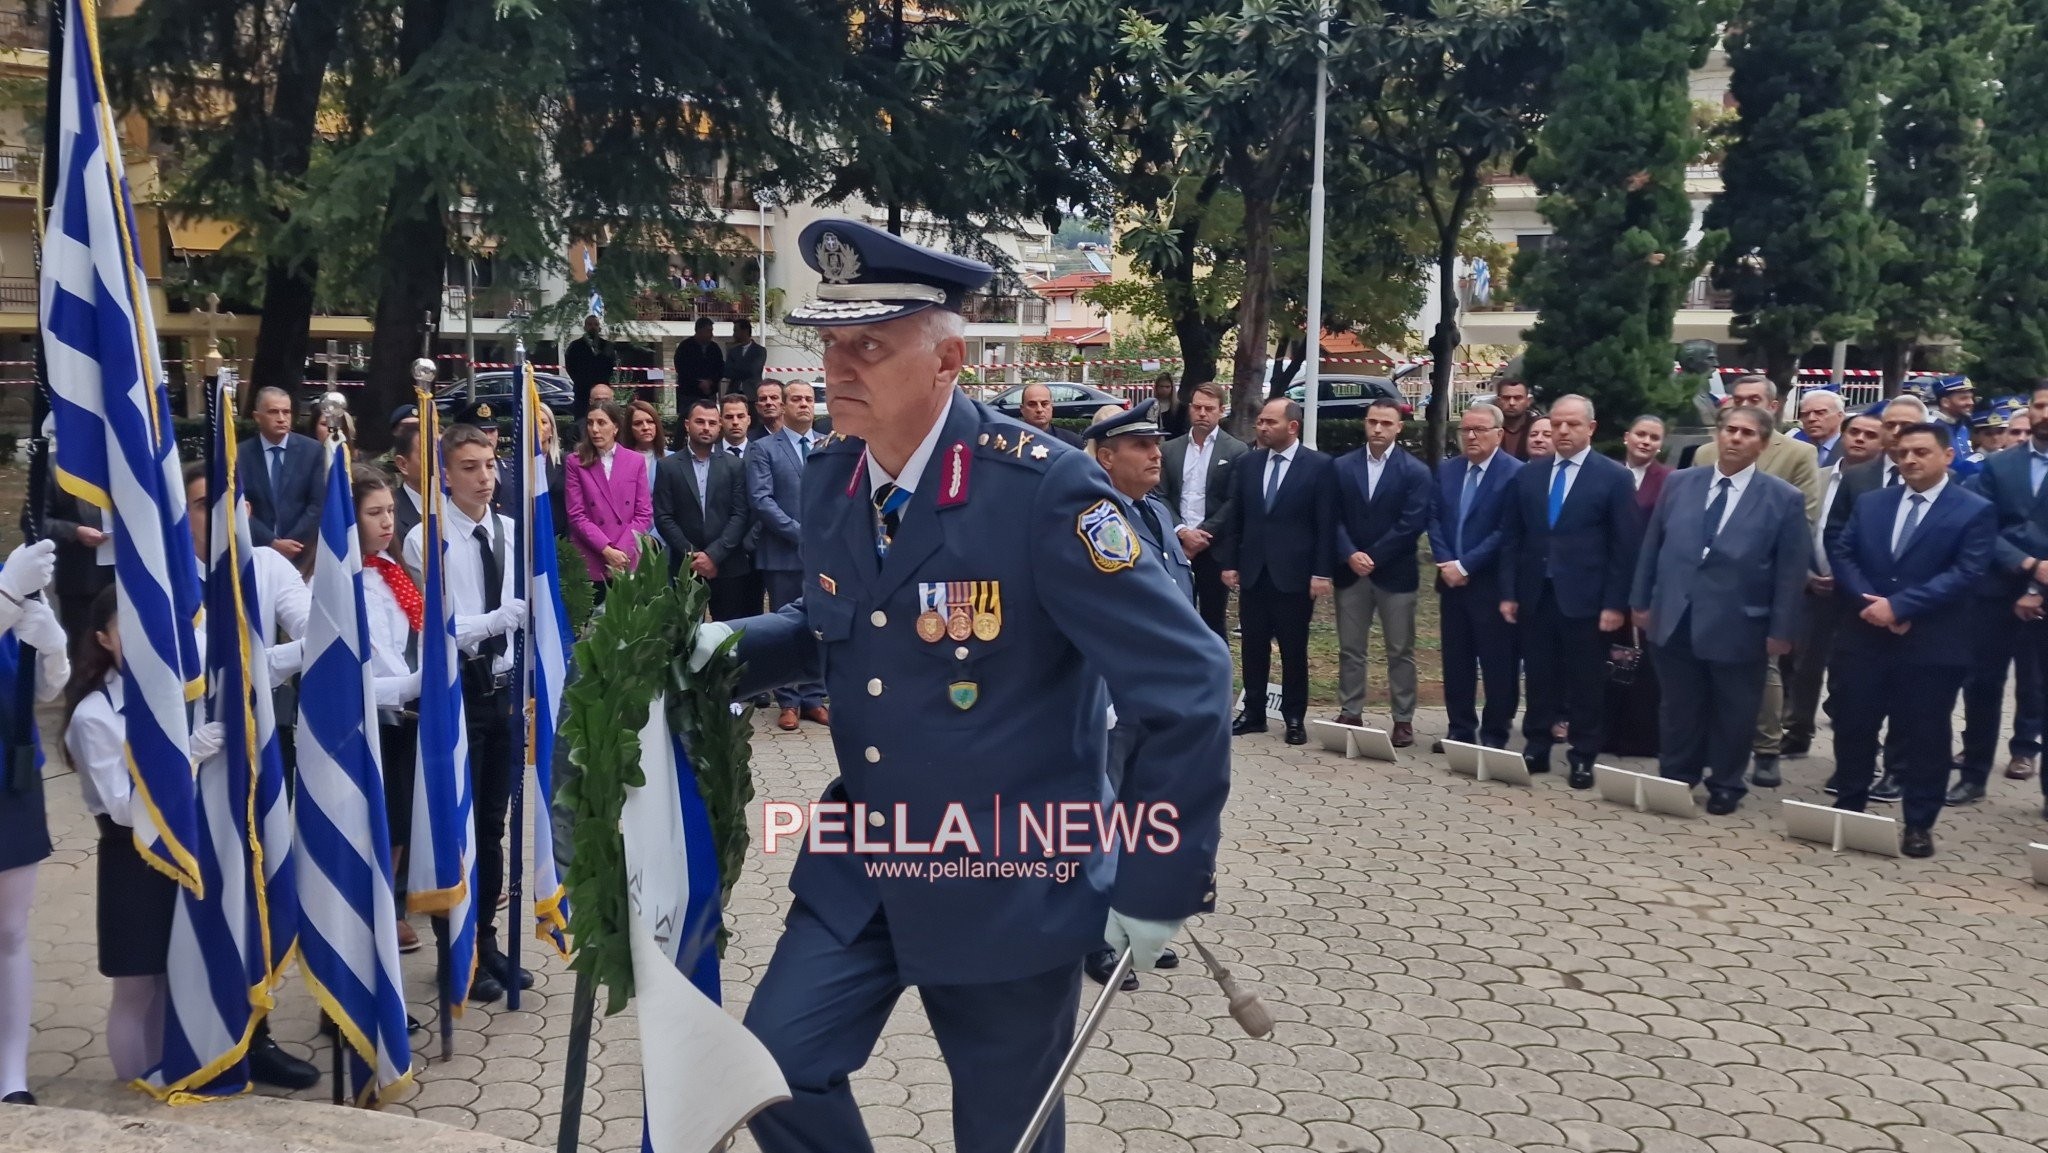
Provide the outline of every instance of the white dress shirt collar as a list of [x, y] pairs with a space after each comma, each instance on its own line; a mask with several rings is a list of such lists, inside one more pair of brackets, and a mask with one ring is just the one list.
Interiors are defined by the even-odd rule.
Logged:
[[932, 425], [908, 459], [897, 476], [889, 476], [869, 452], [865, 453], [871, 495], [886, 483], [893, 483], [900, 489], [915, 492], [922, 475], [934, 453], [951, 410], [949, 406], [937, 414]]
[[1567, 462], [1576, 467], [1582, 468], [1592, 451], [1592, 447], [1589, 443], [1588, 446], [1570, 457], [1558, 457], [1559, 462]]

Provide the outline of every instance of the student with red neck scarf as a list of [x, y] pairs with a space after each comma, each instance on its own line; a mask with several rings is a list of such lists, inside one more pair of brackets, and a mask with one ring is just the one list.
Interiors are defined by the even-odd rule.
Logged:
[[[395, 496], [384, 473], [371, 466], [357, 466], [351, 474], [364, 567], [363, 590], [375, 691], [379, 714], [385, 801], [395, 877], [402, 888], [406, 874], [403, 861], [412, 821], [417, 715], [410, 707], [421, 691], [417, 666], [423, 606], [422, 594], [406, 568], [388, 554], [395, 534]], [[401, 953], [418, 949], [420, 940], [404, 917], [403, 891], [400, 892], [397, 936]]]

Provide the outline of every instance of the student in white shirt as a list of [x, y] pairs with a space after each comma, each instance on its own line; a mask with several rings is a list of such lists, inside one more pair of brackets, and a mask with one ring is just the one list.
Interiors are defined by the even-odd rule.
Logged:
[[380, 743], [386, 811], [394, 872], [397, 879], [398, 942], [401, 953], [416, 951], [421, 942], [404, 916], [405, 853], [411, 828], [415, 780], [417, 714], [409, 708], [419, 695], [418, 644], [424, 600], [410, 573], [388, 553], [395, 530], [395, 495], [383, 471], [359, 464], [351, 474], [359, 540], [364, 560], [363, 591], [374, 689], [380, 716]]
[[[52, 853], [41, 783], [42, 751], [32, 716], [16, 716], [13, 706], [19, 676], [34, 676], [38, 700], [55, 699], [69, 675], [66, 635], [54, 612], [43, 601], [31, 599], [48, 585], [56, 563], [56, 540], [47, 539], [15, 549], [0, 572], [0, 644], [0, 740], [5, 748], [34, 743], [36, 757], [0, 767], [0, 1105], [36, 1103], [27, 1090], [27, 1063], [34, 999], [33, 967], [29, 947], [34, 886], [40, 862]], [[35, 666], [23, 669], [21, 644], [35, 649]], [[10, 780], [17, 772], [27, 779]]]

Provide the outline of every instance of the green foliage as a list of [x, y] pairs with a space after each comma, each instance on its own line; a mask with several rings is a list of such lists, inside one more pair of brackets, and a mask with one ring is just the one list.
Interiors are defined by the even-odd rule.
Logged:
[[573, 815], [573, 849], [567, 877], [575, 951], [571, 966], [607, 990], [606, 1014], [618, 1013], [633, 995], [629, 924], [631, 900], [620, 820], [626, 789], [644, 784], [639, 736], [655, 700], [666, 692], [671, 729], [684, 737], [708, 809], [727, 894], [738, 877], [746, 849], [745, 807], [753, 795], [748, 780], [750, 718], [729, 712], [730, 690], [740, 671], [731, 655], [732, 638], [701, 674], [686, 674], [684, 664], [692, 650], [709, 589], [698, 580], [671, 585], [665, 559], [650, 541], [637, 568], [612, 580], [603, 613], [597, 615], [574, 651], [576, 676], [565, 689], [562, 734], [576, 771], [563, 777], [558, 804]]
[[1979, 197], [1977, 235], [1983, 258], [1975, 314], [1978, 335], [1973, 344], [1973, 375], [1981, 387], [2001, 392], [2025, 390], [2033, 381], [2048, 376], [2048, 0], [2014, 0], [2015, 20], [2003, 52], [2002, 93], [1990, 118], [1991, 161]]
[[562, 535], [556, 538], [557, 570], [566, 615], [573, 634], [580, 636], [593, 611], [594, 591], [583, 556], [568, 536]]
[[1852, 339], [1869, 329], [1877, 272], [1878, 228], [1868, 204], [1870, 152], [1878, 117], [1878, 96], [1890, 42], [1911, 25], [1894, 0], [1744, 0], [1724, 40], [1732, 68], [1731, 91], [1740, 109], [1738, 131], [1722, 167], [1723, 190], [1706, 211], [1705, 227], [1726, 232], [1729, 241], [1714, 265], [1714, 283], [1733, 293], [1734, 335], [1755, 345], [1767, 371], [1782, 386], [1789, 384], [1800, 356], [1815, 343]]
[[1554, 241], [1527, 270], [1521, 296], [1541, 311], [1525, 350], [1525, 378], [1540, 397], [1585, 392], [1601, 411], [1676, 414], [1686, 409], [1690, 395], [1671, 373], [1673, 318], [1704, 260], [1686, 246], [1693, 211], [1685, 183], [1686, 167], [1702, 146], [1689, 95], [1689, 73], [1703, 62], [1728, 6], [1688, 0], [1579, 0], [1569, 5], [1564, 41], [1567, 59], [1530, 173], [1544, 194], [1542, 212], [1555, 228]]
[[1992, 105], [1995, 55], [2010, 14], [2005, 0], [1905, 0], [1917, 16], [1917, 34], [1903, 40], [1904, 54], [1881, 115], [1881, 132], [1873, 163], [1873, 209], [1879, 220], [1882, 243], [1873, 335], [1882, 353], [1888, 392], [1903, 380], [1910, 351], [1920, 339], [1958, 336], [1966, 323], [1976, 285], [1979, 256], [1973, 237], [1973, 193], [1988, 157], [1982, 124]]

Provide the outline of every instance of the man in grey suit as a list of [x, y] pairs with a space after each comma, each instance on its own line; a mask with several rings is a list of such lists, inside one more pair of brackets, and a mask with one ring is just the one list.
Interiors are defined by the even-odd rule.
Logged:
[[1660, 775], [1696, 785], [1706, 773], [1709, 814], [1734, 813], [1744, 793], [1753, 729], [1769, 663], [1792, 650], [1812, 548], [1802, 490], [1756, 467], [1774, 423], [1766, 411], [1750, 406], [1732, 406], [1719, 413], [1715, 464], [1671, 474], [1651, 518], [1635, 571], [1630, 601], [1635, 623], [1648, 637], [1662, 687]]
[[1220, 637], [1226, 636], [1226, 616], [1229, 593], [1211, 547], [1226, 522], [1233, 488], [1229, 482], [1231, 465], [1249, 449], [1244, 442], [1219, 428], [1225, 395], [1215, 383], [1204, 383], [1193, 388], [1187, 407], [1189, 433], [1168, 440], [1163, 447], [1160, 493], [1175, 519], [1177, 542], [1191, 565], [1195, 584], [1197, 609], [1203, 621]]
[[715, 621], [759, 613], [758, 597], [750, 606], [746, 600], [752, 568], [745, 544], [752, 522], [742, 459], [720, 451], [721, 424], [718, 405], [704, 398], [692, 398], [684, 419], [685, 450], [664, 458], [658, 466], [653, 495], [654, 526], [667, 546], [672, 576], [686, 569], [703, 578], [710, 586], [709, 613]]
[[[744, 457], [749, 501], [760, 530], [753, 561], [765, 584], [771, 612], [801, 598], [805, 576], [802, 557], [802, 528], [795, 514], [802, 509], [803, 471], [812, 450], [823, 440], [812, 430], [814, 401], [810, 385], [793, 381], [783, 389], [780, 426], [758, 440]], [[777, 688], [774, 693], [779, 710], [777, 726], [788, 732], [797, 729], [800, 717], [822, 725], [830, 725], [822, 681]]]

